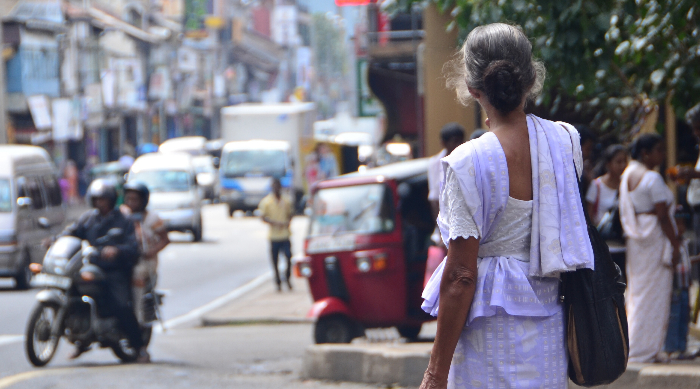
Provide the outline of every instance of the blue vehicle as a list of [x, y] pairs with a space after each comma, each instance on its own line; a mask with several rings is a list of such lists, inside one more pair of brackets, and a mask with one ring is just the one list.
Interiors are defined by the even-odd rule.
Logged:
[[229, 217], [237, 210], [250, 211], [257, 209], [259, 203], [271, 190], [272, 177], [280, 179], [283, 188], [294, 198], [294, 165], [291, 153], [291, 145], [285, 141], [251, 140], [229, 142], [223, 147], [219, 171], [220, 201], [228, 205]]

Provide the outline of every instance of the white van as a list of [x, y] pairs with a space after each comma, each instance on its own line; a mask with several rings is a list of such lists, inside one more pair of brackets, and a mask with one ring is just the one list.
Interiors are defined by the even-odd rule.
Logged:
[[160, 145], [158, 151], [162, 153], [179, 152], [185, 152], [190, 154], [193, 156], [207, 155], [206, 149], [207, 139], [202, 136], [186, 136], [184, 137], [172, 138], [165, 141]]
[[32, 275], [29, 266], [31, 262], [42, 263], [45, 251], [41, 241], [62, 231], [66, 216], [59, 185], [55, 176], [56, 168], [46, 151], [40, 147], [17, 145], [0, 145], [0, 277], [14, 277], [18, 289], [29, 288]]
[[143, 183], [149, 188], [150, 194], [148, 209], [157, 212], [169, 231], [191, 231], [195, 241], [201, 241], [202, 237], [201, 200], [196, 181], [196, 175], [190, 154], [173, 152], [171, 153], [153, 153], [144, 155], [136, 159], [128, 174], [128, 181], [139, 181]]

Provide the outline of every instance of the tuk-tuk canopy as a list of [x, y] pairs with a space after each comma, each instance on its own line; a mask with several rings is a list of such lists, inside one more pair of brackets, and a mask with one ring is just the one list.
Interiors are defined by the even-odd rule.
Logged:
[[321, 188], [375, 182], [380, 182], [386, 180], [394, 180], [401, 182], [417, 178], [423, 176], [427, 179], [428, 164], [429, 158], [423, 158], [412, 160], [394, 163], [374, 168], [368, 169], [362, 172], [356, 172], [342, 175], [330, 180], [323, 181], [317, 184], [317, 188]]

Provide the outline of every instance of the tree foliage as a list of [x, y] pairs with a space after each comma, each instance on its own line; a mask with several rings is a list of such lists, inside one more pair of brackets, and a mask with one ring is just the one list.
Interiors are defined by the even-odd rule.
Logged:
[[700, 99], [700, 46], [699, 27], [700, 4], [695, 0], [492, 0], [391, 0], [387, 7], [388, 12], [406, 9], [416, 3], [426, 4], [433, 1], [442, 12], [449, 12], [453, 20], [446, 28], [459, 28], [462, 40], [476, 26], [496, 22], [514, 23], [521, 26], [532, 42], [534, 54], [545, 62], [548, 72], [544, 91], [536, 103], [534, 111], [547, 112], [547, 116], [588, 123], [603, 130], [628, 131], [640, 110], [662, 101], [670, 94], [679, 117], [694, 101]]

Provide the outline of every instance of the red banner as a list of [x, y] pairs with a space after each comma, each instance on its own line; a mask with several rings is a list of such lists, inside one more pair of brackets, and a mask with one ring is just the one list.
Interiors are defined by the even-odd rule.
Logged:
[[336, 7], [337, 6], [353, 6], [366, 5], [370, 3], [370, 0], [335, 0]]

